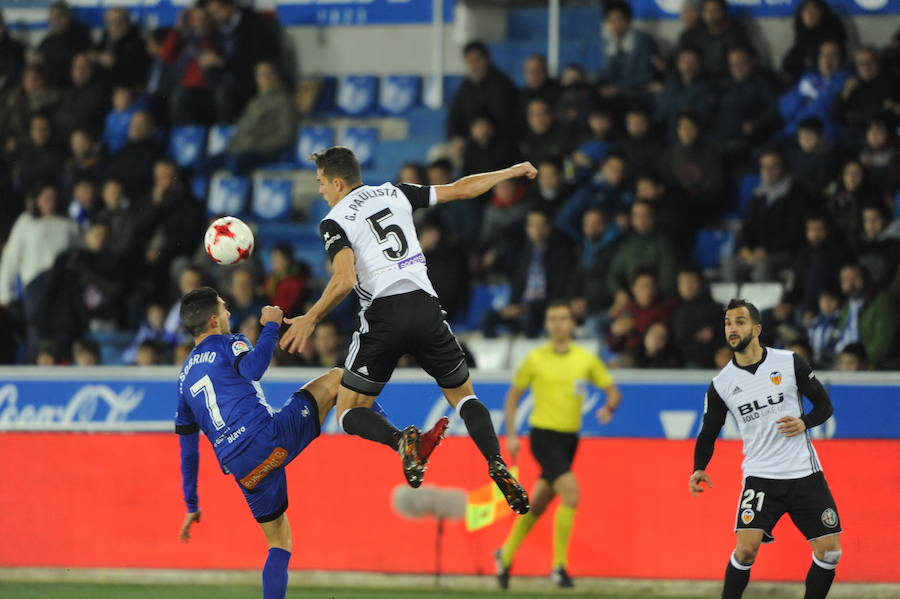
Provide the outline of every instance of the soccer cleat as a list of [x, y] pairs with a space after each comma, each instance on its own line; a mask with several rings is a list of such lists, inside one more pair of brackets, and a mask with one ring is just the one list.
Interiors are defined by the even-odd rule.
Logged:
[[503, 561], [501, 555], [501, 549], [497, 549], [494, 554], [494, 556], [496, 567], [496, 574], [498, 583], [501, 589], [507, 590], [509, 586], [510, 572], [510, 567], [506, 566]]
[[554, 569], [550, 576], [552, 582], [561, 588], [571, 588], [575, 586], [573, 580], [569, 575], [564, 567], [561, 566], [555, 569]]
[[409, 485], [414, 488], [418, 488], [422, 484], [426, 467], [425, 462], [419, 455], [417, 447], [420, 436], [418, 429], [411, 424], [402, 431], [398, 450], [402, 459], [403, 468], [405, 477]]
[[417, 447], [418, 453], [423, 462], [427, 462], [434, 450], [446, 436], [446, 431], [449, 425], [449, 419], [446, 417], [441, 417], [430, 430], [420, 434]]
[[512, 510], [519, 514], [524, 514], [528, 512], [530, 508], [528, 496], [525, 490], [510, 472], [505, 464], [498, 456], [489, 460], [489, 474], [504, 496]]

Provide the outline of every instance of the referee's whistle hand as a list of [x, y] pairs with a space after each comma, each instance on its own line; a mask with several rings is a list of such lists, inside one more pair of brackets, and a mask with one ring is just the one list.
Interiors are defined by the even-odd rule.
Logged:
[[795, 436], [801, 434], [806, 430], [806, 426], [802, 419], [789, 416], [786, 416], [776, 421], [780, 433], [787, 437]]
[[704, 482], [711, 488], [713, 487], [712, 482], [704, 470], [697, 470], [690, 476], [689, 483], [690, 493], [695, 496], [696, 496], [705, 491], [701, 486], [700, 482]]

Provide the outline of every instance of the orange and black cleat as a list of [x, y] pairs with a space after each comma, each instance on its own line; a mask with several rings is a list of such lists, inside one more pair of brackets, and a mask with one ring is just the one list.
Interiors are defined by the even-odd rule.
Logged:
[[489, 474], [504, 496], [512, 510], [518, 514], [526, 514], [530, 509], [529, 499], [526, 491], [511, 473], [503, 461], [498, 456], [489, 460]]
[[420, 435], [418, 430], [415, 426], [411, 425], [402, 430], [398, 450], [402, 460], [403, 469], [406, 480], [411, 487], [417, 488], [422, 484], [426, 467], [426, 461], [420, 457], [418, 450], [418, 446]]

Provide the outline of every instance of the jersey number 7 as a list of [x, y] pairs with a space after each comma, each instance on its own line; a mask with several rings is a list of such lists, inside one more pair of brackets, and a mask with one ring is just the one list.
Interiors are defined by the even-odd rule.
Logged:
[[209, 412], [213, 424], [217, 430], [224, 427], [225, 423], [221, 416], [219, 408], [217, 404], [217, 397], [209, 375], [205, 375], [190, 387], [191, 394], [195, 397], [202, 393], [204, 394], [206, 406]]
[[392, 224], [382, 227], [381, 222], [393, 216], [393, 214], [390, 209], [386, 208], [368, 217], [367, 221], [373, 233], [376, 237], [380, 245], [388, 242], [390, 237], [393, 236], [399, 245], [399, 248], [389, 248], [382, 251], [386, 258], [392, 261], [399, 261], [406, 257], [408, 250], [408, 243], [401, 227], [396, 224]]

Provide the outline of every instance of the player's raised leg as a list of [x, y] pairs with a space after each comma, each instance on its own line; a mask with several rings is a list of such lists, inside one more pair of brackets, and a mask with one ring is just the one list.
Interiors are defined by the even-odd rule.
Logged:
[[499, 442], [488, 409], [475, 395], [470, 376], [463, 384], [455, 388], [446, 388], [442, 386], [442, 390], [450, 405], [454, 407], [466, 426], [468, 433], [488, 462], [490, 476], [500, 489], [512, 509], [519, 514], [526, 514], [529, 509], [529, 499], [526, 491], [508, 469], [500, 454]]
[[756, 529], [737, 530], [736, 537], [736, 547], [729, 560], [725, 575], [722, 599], [740, 599], [749, 581], [751, 568], [754, 562], [763, 539], [764, 531]]
[[559, 476], [553, 483], [553, 488], [556, 494], [560, 496], [561, 501], [554, 518], [553, 547], [553, 561], [551, 579], [560, 587], [570, 587], [575, 586], [567, 571], [568, 552], [575, 515], [579, 500], [580, 490], [578, 482], [573, 472], [569, 471]]
[[835, 571], [842, 554], [840, 539], [840, 532], [810, 540], [813, 551], [812, 561], [805, 581], [806, 589], [804, 599], [824, 599], [828, 594], [835, 576]]
[[262, 572], [263, 599], [285, 599], [288, 580], [288, 566], [292, 550], [292, 538], [290, 525], [286, 513], [282, 514], [272, 521], [260, 523], [268, 545], [268, 556]]
[[516, 552], [555, 496], [557, 495], [549, 482], [540, 477], [532, 489], [530, 495], [531, 507], [529, 512], [516, 518], [503, 545], [495, 554], [498, 583], [502, 589], [508, 589], [511, 568]]

